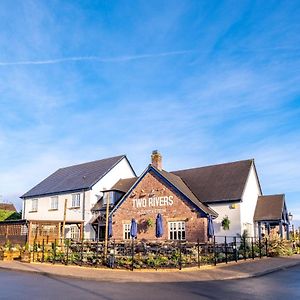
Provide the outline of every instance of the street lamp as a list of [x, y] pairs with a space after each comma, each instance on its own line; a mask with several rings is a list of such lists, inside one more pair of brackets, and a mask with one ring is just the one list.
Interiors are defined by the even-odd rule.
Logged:
[[[288, 215], [289, 222], [290, 224], [293, 219], [293, 216], [291, 212], [289, 212]], [[295, 239], [295, 233], [294, 226], [292, 223], [292, 227], [293, 239]]]

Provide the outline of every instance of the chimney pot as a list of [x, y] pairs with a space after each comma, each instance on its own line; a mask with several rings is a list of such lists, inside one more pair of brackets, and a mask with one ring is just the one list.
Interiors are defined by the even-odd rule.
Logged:
[[162, 169], [162, 156], [159, 152], [158, 150], [153, 150], [152, 153], [151, 157], [152, 165], [153, 166], [159, 170], [161, 171]]

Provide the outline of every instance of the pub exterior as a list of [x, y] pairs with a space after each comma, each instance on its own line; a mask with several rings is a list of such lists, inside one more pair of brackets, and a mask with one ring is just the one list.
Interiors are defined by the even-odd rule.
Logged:
[[[119, 180], [107, 193], [111, 196], [116, 192], [124, 196], [113, 206], [110, 212], [110, 216], [112, 220], [112, 235], [115, 240], [130, 240], [131, 219], [134, 219], [137, 224], [137, 240], [182, 240], [208, 242], [208, 230], [207, 221], [209, 217], [216, 218], [218, 214], [208, 206], [200, 202], [181, 179], [182, 178], [161, 169], [161, 155], [155, 150], [152, 155], [152, 162], [140, 176], [135, 178]], [[161, 237], [156, 237], [155, 230], [156, 228], [155, 223], [159, 213], [162, 217], [162, 221], [163, 233]], [[104, 222], [99, 222], [99, 227], [104, 226]]]

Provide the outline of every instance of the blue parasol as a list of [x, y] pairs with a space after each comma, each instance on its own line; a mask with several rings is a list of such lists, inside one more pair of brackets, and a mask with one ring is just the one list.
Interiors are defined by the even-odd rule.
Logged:
[[132, 219], [131, 222], [130, 235], [132, 238], [136, 238], [137, 236], [137, 224], [135, 219]]
[[212, 238], [214, 235], [214, 227], [212, 217], [210, 214], [208, 217], [208, 238]]
[[156, 222], [156, 236], [157, 238], [162, 237], [164, 231], [163, 230], [163, 222], [161, 214], [160, 213], [157, 215]]

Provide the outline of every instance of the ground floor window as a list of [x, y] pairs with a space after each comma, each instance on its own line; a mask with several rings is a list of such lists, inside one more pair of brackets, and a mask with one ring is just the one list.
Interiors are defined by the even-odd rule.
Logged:
[[130, 232], [131, 224], [123, 224], [123, 238], [126, 240], [130, 239]]
[[97, 230], [98, 230], [100, 231], [96, 233], [98, 234], [97, 236], [100, 241], [105, 239], [105, 227], [104, 225], [100, 225]]
[[185, 240], [186, 236], [185, 231], [185, 222], [183, 221], [173, 221], [175, 222], [170, 222], [168, 223], [169, 227], [169, 239], [172, 240]]
[[70, 229], [70, 238], [74, 240], [79, 240], [79, 230], [78, 226], [74, 225], [76, 226], [71, 226]]

